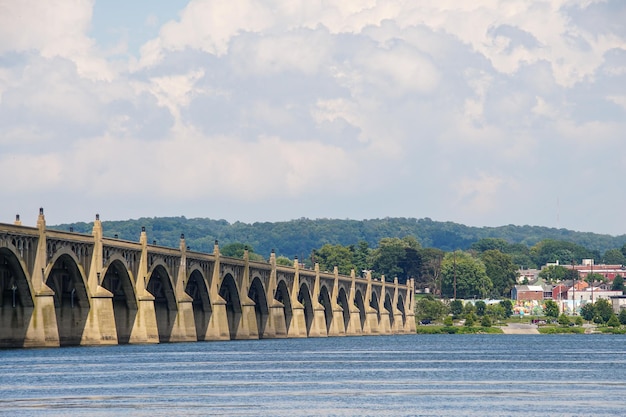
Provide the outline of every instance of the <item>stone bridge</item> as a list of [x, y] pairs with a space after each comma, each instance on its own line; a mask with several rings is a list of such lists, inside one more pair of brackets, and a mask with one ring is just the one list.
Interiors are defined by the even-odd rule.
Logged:
[[246, 251], [243, 260], [221, 256], [217, 240], [212, 254], [189, 251], [181, 234], [179, 250], [150, 244], [143, 228], [138, 242], [103, 237], [102, 225], [97, 214], [91, 235], [47, 229], [41, 208], [36, 228], [22, 226], [18, 215], [14, 224], [0, 224], [0, 347], [42, 347], [245, 339], [403, 334], [415, 332], [413, 279], [405, 285], [375, 280], [368, 272], [365, 278], [339, 275], [336, 268], [333, 273], [321, 272], [317, 264], [313, 270], [301, 268], [296, 258], [293, 267], [278, 266], [273, 251], [268, 263], [250, 261]]

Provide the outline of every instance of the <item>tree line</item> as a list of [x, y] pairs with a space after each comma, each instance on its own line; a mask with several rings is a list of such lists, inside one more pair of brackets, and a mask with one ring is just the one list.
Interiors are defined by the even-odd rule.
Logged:
[[[280, 222], [230, 223], [225, 220], [215, 220], [204, 218], [186, 218], [181, 216], [144, 218], [120, 221], [103, 221], [104, 235], [110, 237], [117, 235], [121, 239], [138, 241], [141, 228], [145, 227], [150, 243], [154, 240], [160, 245], [177, 248], [181, 233], [185, 235], [186, 243], [193, 251], [212, 252], [215, 239], [222, 245], [240, 242], [254, 248], [255, 252], [267, 258], [272, 249], [278, 254], [292, 259], [297, 256], [301, 259], [308, 256], [312, 250], [320, 248], [325, 244], [354, 245], [363, 240], [372, 248], [376, 247], [383, 238], [414, 236], [422, 247], [439, 249], [446, 252], [457, 250], [468, 250], [475, 242], [489, 238], [498, 239], [508, 244], [504, 249], [513, 254], [517, 263], [526, 267], [542, 265], [545, 261], [529, 259], [524, 250], [529, 248], [544, 240], [564, 241], [587, 249], [595, 260], [609, 250], [622, 247], [626, 242], [626, 235], [614, 236], [535, 226], [472, 227], [450, 222], [440, 222], [425, 218], [389, 218], [364, 220], [310, 219], [304, 218]], [[93, 223], [82, 222], [48, 227], [67, 231], [71, 226], [77, 232], [91, 234]]]
[[[341, 220], [334, 221], [301, 219], [297, 221], [259, 224], [229, 223], [223, 220], [191, 219], [179, 217], [131, 220], [116, 222], [102, 222], [105, 236], [137, 241], [137, 230], [143, 226], [153, 243], [171, 247], [178, 247], [181, 232], [191, 250], [211, 253], [215, 239], [220, 241], [220, 251], [224, 256], [241, 257], [246, 248], [252, 260], [266, 260], [270, 250], [266, 246], [285, 248], [288, 241], [290, 250], [276, 249], [279, 264], [291, 265], [296, 258], [308, 268], [317, 263], [323, 271], [332, 271], [336, 265], [340, 273], [348, 275], [354, 269], [358, 275], [370, 270], [375, 278], [384, 276], [388, 281], [397, 278], [401, 284], [414, 277], [417, 289], [429, 289], [432, 293], [447, 298], [496, 298], [509, 297], [520, 268], [536, 268], [557, 260], [561, 264], [580, 263], [582, 259], [593, 258], [597, 263], [626, 264], [626, 244], [618, 240], [607, 240], [620, 245], [604, 249], [590, 248], [570, 240], [544, 238], [531, 245], [502, 237], [482, 237], [470, 242], [473, 233], [463, 234], [463, 248], [455, 248], [461, 232], [481, 229], [440, 222], [439, 232], [434, 232], [435, 222], [429, 219], [388, 219], [363, 221]], [[568, 277], [566, 268], [551, 268], [542, 273], [547, 281], [558, 281]], [[91, 233], [92, 224], [78, 223], [52, 227], [59, 229], [73, 228], [76, 232]], [[410, 225], [430, 229], [430, 234], [416, 235]], [[439, 239], [440, 247], [432, 246], [434, 236], [457, 236], [444, 241]], [[359, 237], [365, 235], [369, 237], [382, 236], [375, 242]], [[259, 244], [273, 238], [274, 245]], [[514, 230], [512, 226], [504, 226], [503, 231]], [[534, 237], [540, 228], [531, 228]], [[347, 227], [332, 228], [333, 224]], [[598, 235], [596, 243], [600, 242], [602, 235]], [[493, 232], [494, 228], [482, 228]], [[586, 240], [589, 234], [582, 234]]]

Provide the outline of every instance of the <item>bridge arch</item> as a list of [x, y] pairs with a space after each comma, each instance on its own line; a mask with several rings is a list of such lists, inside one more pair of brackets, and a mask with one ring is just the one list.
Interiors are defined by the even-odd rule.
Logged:
[[134, 326], [138, 308], [135, 287], [129, 271], [122, 257], [117, 255], [110, 260], [100, 284], [104, 288], [113, 294], [113, 310], [117, 336], [118, 340], [118, 344], [126, 344], [130, 342], [130, 337]]
[[373, 291], [371, 294], [370, 307], [371, 307], [376, 311], [377, 319], [377, 323], [380, 323], [380, 306], [379, 299], [377, 293]]
[[54, 304], [59, 336], [59, 342], [61, 346], [76, 345], [80, 344], [85, 328], [90, 308], [89, 298], [85, 276], [74, 253], [67, 248], [61, 248], [50, 260], [47, 277], [45, 283], [54, 293]]
[[23, 346], [25, 341], [27, 330], [34, 310], [33, 292], [30, 286], [30, 282], [26, 274], [26, 267], [17, 255], [15, 248], [0, 248], [0, 347], [6, 347]]
[[230, 337], [231, 340], [236, 338], [239, 325], [242, 315], [242, 310], [238, 288], [234, 278], [229, 272], [223, 279], [220, 287], [219, 294], [221, 298], [223, 298], [226, 303], [226, 311]]
[[354, 305], [358, 308], [359, 312], [360, 326], [361, 332], [364, 329], [366, 320], [366, 313], [363, 296], [360, 290], [356, 290], [354, 301]]
[[211, 302], [207, 283], [203, 274], [200, 269], [196, 268], [190, 272], [189, 277], [185, 286], [185, 292], [193, 299], [192, 303], [196, 332], [197, 340], [202, 341], [206, 340], [206, 335], [212, 313]]
[[148, 280], [146, 288], [148, 292], [154, 296], [154, 306], [160, 342], [166, 342], [170, 341], [177, 314], [177, 306], [173, 283], [163, 263], [158, 263], [153, 268]]
[[394, 315], [394, 311], [393, 309], [391, 295], [387, 292], [385, 295], [384, 305], [384, 309], [389, 313], [389, 319], [391, 327], [393, 328], [394, 320], [395, 319]]
[[343, 314], [344, 329], [348, 329], [349, 324], [350, 320], [350, 307], [348, 303], [348, 298], [346, 292], [344, 288], [340, 288], [339, 293], [337, 298], [337, 302], [343, 310], [342, 314]]
[[326, 328], [327, 333], [329, 334], [333, 318], [332, 304], [330, 296], [329, 291], [325, 285], [320, 286], [320, 293], [318, 301], [324, 308], [324, 312]]
[[256, 276], [252, 281], [248, 294], [248, 296], [255, 304], [254, 308], [255, 312], [258, 331], [259, 338], [263, 338], [269, 317], [269, 311], [266, 293], [260, 278]]
[[306, 328], [307, 336], [309, 335], [312, 323], [313, 323], [314, 315], [310, 292], [308, 287], [304, 282], [300, 287], [298, 295], [298, 300], [304, 307], [304, 312]]
[[406, 323], [406, 314], [404, 300], [403, 296], [399, 293], [398, 298], [397, 309], [401, 312], [402, 322], [403, 329]]
[[283, 304], [283, 311], [285, 322], [286, 328], [286, 332], [288, 333], [291, 322], [293, 315], [291, 300], [290, 295], [287, 284], [284, 280], [279, 280], [277, 286], [276, 293], [275, 291], [274, 299], [282, 304]]

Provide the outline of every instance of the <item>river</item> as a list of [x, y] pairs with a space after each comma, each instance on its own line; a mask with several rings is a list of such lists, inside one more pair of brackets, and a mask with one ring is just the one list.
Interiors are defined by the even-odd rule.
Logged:
[[571, 416], [622, 416], [626, 414], [626, 337], [619, 335], [408, 335], [383, 337], [357, 337], [192, 343], [46, 349], [0, 349], [0, 415], [21, 416], [210, 416]]

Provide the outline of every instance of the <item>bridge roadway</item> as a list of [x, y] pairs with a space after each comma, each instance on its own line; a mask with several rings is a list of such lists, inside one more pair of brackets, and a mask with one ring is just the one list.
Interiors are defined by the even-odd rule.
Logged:
[[339, 275], [336, 267], [333, 273], [321, 272], [317, 263], [313, 270], [301, 268], [296, 258], [293, 267], [278, 266], [273, 251], [268, 263], [250, 261], [246, 252], [242, 260], [221, 256], [217, 240], [212, 255], [188, 250], [182, 235], [179, 249], [149, 245], [145, 229], [141, 231], [139, 243], [103, 237], [102, 225], [97, 214], [91, 235], [47, 229], [42, 208], [35, 228], [22, 226], [18, 215], [14, 224], [0, 224], [0, 347], [51, 347], [71, 345], [93, 345], [298, 337], [313, 337], [402, 334], [415, 332], [413, 279], [405, 285], [372, 279], [369, 272], [365, 278]]

